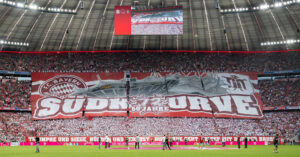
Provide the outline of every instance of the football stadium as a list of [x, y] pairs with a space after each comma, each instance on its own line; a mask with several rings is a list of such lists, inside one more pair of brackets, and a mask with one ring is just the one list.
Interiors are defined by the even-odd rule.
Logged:
[[260, 156], [269, 157], [298, 157], [300, 153], [300, 0], [0, 0], [0, 157], [30, 157], [34, 156], [47, 157], [53, 156], [62, 157], [179, 157], [183, 156], [244, 157]]

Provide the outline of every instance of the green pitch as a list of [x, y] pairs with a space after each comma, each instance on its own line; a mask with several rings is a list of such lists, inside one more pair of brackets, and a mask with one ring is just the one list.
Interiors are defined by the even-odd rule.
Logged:
[[300, 157], [300, 146], [279, 146], [279, 153], [273, 153], [273, 146], [251, 146], [247, 149], [220, 150], [165, 150], [166, 151], [158, 150], [104, 150], [102, 147], [100, 151], [97, 146], [41, 146], [40, 149], [41, 153], [35, 153], [35, 147], [31, 146], [26, 146], [22, 147], [0, 147], [0, 157]]

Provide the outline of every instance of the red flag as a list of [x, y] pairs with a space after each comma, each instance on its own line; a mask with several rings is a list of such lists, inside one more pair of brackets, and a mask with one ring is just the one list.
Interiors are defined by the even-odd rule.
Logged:
[[115, 35], [131, 35], [131, 6], [115, 6]]

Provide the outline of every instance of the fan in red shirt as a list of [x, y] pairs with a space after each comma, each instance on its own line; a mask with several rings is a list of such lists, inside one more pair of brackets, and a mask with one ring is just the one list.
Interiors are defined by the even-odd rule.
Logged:
[[204, 138], [201, 136], [199, 136], [199, 148], [203, 149], [204, 145]]
[[238, 136], [237, 139], [238, 149], [240, 149], [240, 136]]

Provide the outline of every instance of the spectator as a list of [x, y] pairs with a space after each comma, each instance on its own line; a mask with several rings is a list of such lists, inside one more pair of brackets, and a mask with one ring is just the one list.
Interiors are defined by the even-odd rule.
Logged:
[[[288, 139], [292, 138], [295, 132], [300, 129], [300, 122], [299, 124], [300, 115], [298, 111], [293, 112], [276, 112], [264, 113], [264, 120], [239, 119], [217, 118], [219, 119], [205, 118], [135, 118], [129, 119], [121, 117], [96, 117], [91, 120], [85, 118], [48, 120], [43, 120], [35, 121], [31, 120], [31, 114], [26, 112], [25, 113], [7, 112], [0, 112], [0, 141], [8, 140], [9, 141], [24, 141], [25, 136], [31, 136], [35, 133], [47, 136], [103, 136], [108, 133], [112, 136], [133, 136], [137, 134], [144, 136], [160, 136], [168, 132], [173, 135], [182, 136], [194, 136], [198, 135], [209, 136], [234, 136], [238, 135], [245, 136], [272, 136], [276, 133], [279, 132], [284, 139]], [[213, 120], [216, 123], [219, 129], [215, 128]]]

